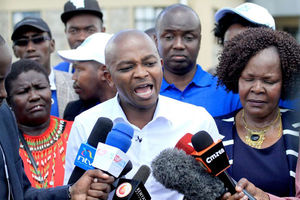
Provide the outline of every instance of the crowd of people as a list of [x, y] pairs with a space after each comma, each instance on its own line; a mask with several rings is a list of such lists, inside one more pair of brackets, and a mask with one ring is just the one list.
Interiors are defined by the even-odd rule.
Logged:
[[[82, 3], [70, 0], [65, 3], [61, 19], [65, 26], [65, 33], [71, 50], [59, 50], [58, 54], [64, 60], [56, 66], [51, 66], [50, 60], [51, 54], [55, 52], [55, 41], [47, 24], [42, 18], [26, 17], [15, 25], [12, 36], [14, 55], [20, 59], [12, 64], [8, 46], [0, 35], [0, 125], [1, 129], [0, 146], [0, 199], [111, 199], [113, 195], [113, 187], [114, 177], [98, 169], [86, 171], [77, 182], [71, 185], [67, 184], [74, 168], [74, 162], [81, 144], [87, 141], [99, 117], [109, 118], [114, 124], [125, 123], [132, 127], [134, 131], [131, 146], [126, 153], [132, 164], [132, 169], [125, 176], [131, 179], [142, 165], [151, 166], [151, 162], [162, 150], [175, 147], [176, 143], [187, 133], [195, 134], [200, 131], [207, 131], [215, 142], [222, 139], [231, 165], [226, 172], [237, 182], [236, 193], [224, 193], [221, 199], [247, 199], [243, 191], [245, 189], [258, 200], [300, 199], [300, 159], [298, 159], [300, 122], [299, 117], [300, 51], [299, 43], [288, 33], [276, 30], [274, 19], [267, 9], [252, 3], [245, 3], [233, 8], [222, 8], [216, 12], [214, 34], [222, 48], [215, 74], [207, 73], [197, 62], [201, 41], [201, 25], [199, 17], [193, 9], [183, 4], [170, 5], [161, 11], [156, 20], [155, 27], [142, 31], [130, 29], [111, 34], [105, 33], [103, 22], [103, 15], [97, 0], [78, 0]], [[180, 200], [184, 199], [184, 195], [176, 191], [165, 188], [151, 174], [145, 185], [152, 199]]]

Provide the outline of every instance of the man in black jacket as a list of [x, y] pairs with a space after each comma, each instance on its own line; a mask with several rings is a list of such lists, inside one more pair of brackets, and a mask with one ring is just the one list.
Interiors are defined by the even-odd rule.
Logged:
[[44, 200], [49, 199], [84, 199], [88, 198], [107, 199], [110, 189], [110, 185], [113, 181], [113, 177], [111, 177], [99, 170], [88, 170], [74, 185], [70, 186], [71, 185], [62, 186], [50, 189], [40, 189], [32, 188], [30, 183], [24, 171], [22, 159], [20, 157], [18, 152], [19, 148], [18, 130], [14, 116], [5, 102], [4, 104], [3, 101], [7, 95], [4, 85], [5, 79], [10, 70], [11, 62], [11, 56], [4, 40], [0, 34], [0, 189], [0, 199], [12, 199], [16, 200], [31, 199], [39, 199]]

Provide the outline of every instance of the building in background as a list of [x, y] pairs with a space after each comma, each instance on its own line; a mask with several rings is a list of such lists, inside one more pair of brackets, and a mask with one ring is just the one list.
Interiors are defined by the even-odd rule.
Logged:
[[[198, 58], [198, 62], [206, 70], [217, 65], [218, 60], [217, 57], [220, 48], [217, 44], [212, 31], [214, 27], [214, 14], [219, 8], [226, 7], [234, 7], [246, 1], [244, 0], [155, 0], [98, 0], [100, 6], [104, 14], [104, 24], [108, 33], [114, 33], [121, 30], [131, 28], [136, 28], [140, 30], [144, 30], [154, 26], [156, 17], [162, 9], [169, 5], [177, 3], [183, 3], [193, 8], [198, 14], [200, 18], [202, 26], [202, 38], [200, 52]], [[64, 33], [64, 26], [60, 19], [60, 16], [63, 10], [63, 6], [66, 0], [4, 0], [0, 0], [0, 32], [11, 45], [10, 38], [14, 24], [26, 16], [40, 16], [47, 22], [51, 29], [54, 38], [56, 42], [56, 50], [68, 49], [67, 39]], [[268, 9], [275, 19], [277, 29], [288, 31], [300, 41], [300, 1], [296, 0], [251, 0], [247, 2], [256, 3]], [[54, 52], [51, 63], [54, 65], [61, 61], [59, 57]]]
[[258, 4], [264, 7], [269, 10], [269, 11], [275, 19], [276, 23], [276, 29], [278, 30], [282, 30], [288, 32], [294, 36], [297, 40], [299, 43], [300, 41], [300, 1], [298, 0], [267, 0], [269, 1], [261, 0], [252, 0], [248, 2], [250, 2]]

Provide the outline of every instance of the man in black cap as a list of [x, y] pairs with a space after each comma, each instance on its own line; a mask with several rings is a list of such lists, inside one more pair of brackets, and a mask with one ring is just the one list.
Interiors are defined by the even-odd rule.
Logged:
[[[75, 183], [73, 185], [61, 186], [49, 189], [40, 189], [32, 188], [30, 183], [24, 171], [23, 163], [18, 152], [19, 148], [18, 129], [15, 118], [12, 112], [9, 108], [7, 104], [3, 102], [7, 95], [4, 85], [5, 79], [11, 68], [11, 55], [8, 47], [2, 36], [0, 34], [0, 130], [0, 189], [0, 199], [29, 200], [29, 199], [46, 200], [55, 200], [84, 199], [106, 199], [111, 189], [110, 185], [114, 180], [114, 178], [98, 170], [89, 170]], [[36, 40], [35, 35], [29, 39], [32, 40]]]
[[40, 63], [46, 70], [49, 75], [51, 71], [50, 64], [50, 57], [51, 53], [55, 51], [55, 42], [52, 36], [49, 26], [40, 18], [30, 17], [26, 17], [15, 25], [13, 33], [11, 37], [13, 44], [13, 50], [16, 57], [23, 59], [25, 58], [34, 60]]
[[55, 49], [55, 42], [53, 38], [49, 27], [43, 19], [34, 17], [26, 17], [15, 25], [13, 33], [11, 37], [13, 44], [13, 50], [16, 57], [22, 59], [30, 59], [36, 61], [42, 65], [45, 69], [49, 75], [50, 83], [52, 94], [52, 98], [51, 115], [63, 117], [62, 116], [65, 108], [68, 102], [74, 100], [78, 99], [78, 97], [75, 93], [72, 87], [73, 83], [72, 79], [70, 74], [52, 70], [50, 63], [51, 54]]
[[[105, 28], [103, 25], [103, 14], [96, 0], [70, 0], [65, 3], [64, 7], [64, 11], [61, 16], [61, 20], [65, 25], [65, 31], [69, 45], [71, 49], [75, 49], [90, 35], [97, 32], [105, 32]], [[74, 72], [69, 62], [62, 62], [55, 66], [54, 69], [69, 72]]]

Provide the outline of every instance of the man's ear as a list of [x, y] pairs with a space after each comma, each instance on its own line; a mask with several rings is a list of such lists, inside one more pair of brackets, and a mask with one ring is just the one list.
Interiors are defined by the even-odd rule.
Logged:
[[202, 34], [200, 32], [199, 41], [199, 51], [201, 48], [201, 44]]
[[113, 81], [112, 78], [111, 74], [107, 66], [103, 66], [105, 67], [104, 74], [104, 76], [107, 82], [110, 87], [114, 87], [115, 86]]
[[56, 40], [52, 39], [50, 41], [50, 47], [49, 45], [50, 51], [50, 53], [53, 53], [55, 50], [55, 41]]
[[16, 47], [14, 44], [12, 48], [14, 53], [14, 54], [16, 58], [20, 58], [20, 57], [17, 52]]
[[98, 79], [102, 81], [106, 81], [106, 79], [104, 75], [106, 70], [107, 70], [106, 66], [104, 65], [100, 65], [102, 66], [99, 66], [97, 70], [98, 78]]

